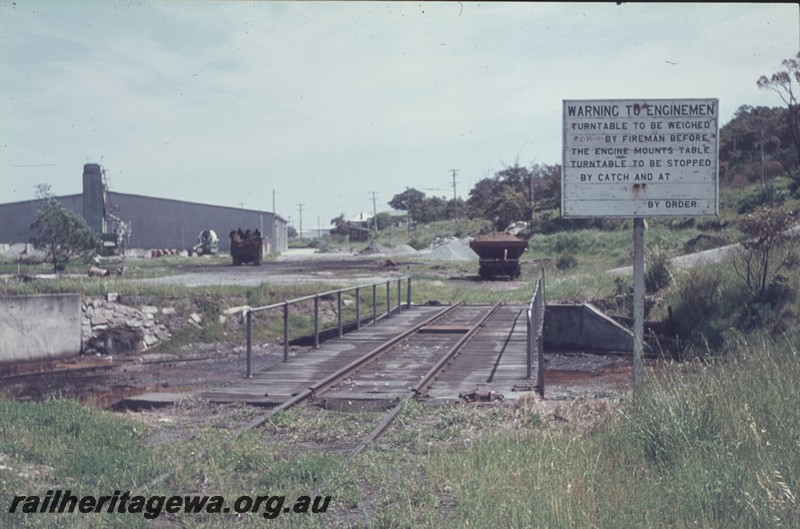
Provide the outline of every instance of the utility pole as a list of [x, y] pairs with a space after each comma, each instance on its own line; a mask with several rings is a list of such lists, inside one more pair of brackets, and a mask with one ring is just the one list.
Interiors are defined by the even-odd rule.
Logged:
[[299, 210], [299, 236], [301, 240], [303, 237], [302, 216], [303, 204], [298, 204]]
[[452, 185], [454, 192], [454, 207], [455, 219], [457, 223], [458, 221], [457, 197], [456, 190], [456, 175], [458, 171], [458, 169], [452, 169]]
[[411, 197], [409, 192], [409, 188], [408, 185], [406, 189], [407, 213], [407, 231], [410, 235], [411, 227]]
[[272, 195], [272, 231], [272, 237], [271, 241], [272, 245], [272, 251], [277, 253], [277, 243], [276, 238], [277, 230], [276, 225], [277, 221], [276, 206], [276, 193], [273, 188]]
[[529, 189], [529, 193], [530, 221], [532, 226], [535, 217], [534, 212], [534, 177], [536, 169], [536, 165], [530, 170]]
[[373, 205], [373, 222], [374, 230], [377, 234], [378, 229], [377, 222], [377, 215], [376, 196], [376, 192], [372, 191]]

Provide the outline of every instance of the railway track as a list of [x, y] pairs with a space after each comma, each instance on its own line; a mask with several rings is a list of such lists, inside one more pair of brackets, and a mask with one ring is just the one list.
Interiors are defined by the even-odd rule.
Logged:
[[[360, 397], [375, 398], [377, 393], [390, 400], [401, 400], [410, 396], [419, 397], [437, 375], [475, 333], [490, 315], [496, 311], [500, 304], [487, 308], [483, 306], [467, 306], [461, 303], [445, 308], [403, 332], [385, 341], [376, 347], [272, 408], [266, 413], [237, 430], [236, 435], [261, 425], [278, 413], [306, 401], [317, 400], [324, 397], [356, 399]], [[447, 348], [445, 353], [441, 353], [442, 348]]]
[[[325, 397], [353, 397], [380, 394], [396, 401], [372, 430], [358, 441], [342, 462], [342, 467], [367, 448], [387, 430], [402, 409], [404, 402], [424, 397], [428, 388], [471, 339], [476, 336], [487, 321], [502, 304], [498, 303], [491, 306], [468, 306], [461, 304], [449, 306], [403, 332], [393, 337], [294, 395], [255, 419], [233, 431], [232, 440], [241, 437], [245, 432], [261, 426], [279, 413], [306, 402], [319, 401]], [[143, 492], [171, 478], [178, 469], [171, 469], [140, 487], [138, 491]]]

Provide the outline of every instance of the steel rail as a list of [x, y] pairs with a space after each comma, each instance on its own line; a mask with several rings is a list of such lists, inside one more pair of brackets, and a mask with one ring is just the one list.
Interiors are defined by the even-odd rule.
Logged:
[[[367, 365], [419, 330], [462, 306], [463, 301], [446, 308], [420, 323], [387, 341], [307, 389], [288, 399], [265, 414], [234, 431], [231, 440], [239, 438], [246, 432], [262, 425], [279, 412], [284, 411], [304, 401], [314, 399]], [[449, 349], [439, 359], [426, 373], [409, 393], [408, 397], [404, 398], [387, 412], [379, 424], [356, 445], [341, 462], [338, 468], [341, 469], [378, 439], [394, 421], [399, 414], [405, 402], [423, 396], [423, 392], [429, 387], [443, 368], [462, 350], [464, 346], [480, 329], [503, 303], [499, 302], [494, 305]], [[140, 493], [173, 477], [178, 472], [176, 467], [165, 472], [138, 488], [136, 493]], [[316, 490], [320, 490], [335, 474], [334, 471]], [[207, 450], [203, 450], [195, 457], [203, 457]]]
[[444, 309], [420, 323], [387, 341], [318, 382], [277, 406], [262, 416], [252, 421], [236, 431], [236, 438], [248, 430], [262, 425], [273, 416], [281, 411], [288, 409], [306, 400], [316, 398], [327, 391], [332, 387], [367, 365], [401, 341], [428, 325], [453, 311], [464, 304], [460, 302]]
[[460, 352], [463, 347], [478, 331], [483, 326], [487, 319], [493, 315], [503, 303], [499, 302], [490, 308], [484, 316], [466, 332], [464, 336], [449, 350], [439, 360], [421, 379], [413, 391], [415, 397], [419, 397], [432, 384], [436, 377], [443, 368], [448, 363]]
[[[407, 401], [420, 398], [433, 382], [436, 377], [453, 358], [458, 355], [469, 340], [482, 328], [485, 323], [501, 306], [503, 302], [498, 302], [489, 309], [485, 315], [476, 323], [446, 352], [440, 358], [427, 372], [410, 392], [409, 396], [404, 398], [387, 412], [382, 420], [370, 433], [363, 437], [357, 446], [343, 459], [338, 468], [340, 469], [347, 465], [352, 459], [365, 450], [387, 430], [397, 417]], [[316, 489], [319, 490], [332, 478], [333, 474]]]
[[485, 323], [487, 319], [493, 315], [502, 304], [502, 302], [498, 302], [489, 309], [485, 315], [476, 323], [448, 350], [440, 358], [425, 374], [411, 391], [409, 396], [403, 399], [389, 411], [379, 425], [363, 439], [361, 443], [349, 454], [345, 461], [348, 461], [367, 447], [385, 431], [400, 411], [405, 401], [422, 397], [424, 393], [443, 369], [463, 348]]

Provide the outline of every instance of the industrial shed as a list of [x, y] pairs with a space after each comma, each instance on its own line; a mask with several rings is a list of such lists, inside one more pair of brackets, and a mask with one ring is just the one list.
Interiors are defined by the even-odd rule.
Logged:
[[[238, 229], [259, 229], [262, 234], [267, 252], [283, 252], [288, 248], [287, 220], [267, 211], [226, 207], [108, 191], [103, 180], [102, 169], [98, 164], [85, 164], [84, 169], [82, 194], [54, 197], [66, 208], [83, 216], [89, 226], [101, 233], [108, 233], [110, 227], [106, 222], [110, 217], [119, 218], [131, 228], [127, 248], [188, 250], [197, 244], [199, 235], [203, 230], [212, 229], [219, 235], [221, 251], [229, 250], [229, 232]], [[28, 243], [32, 234], [29, 226], [35, 221], [40, 202], [36, 200], [0, 204], [0, 244]]]

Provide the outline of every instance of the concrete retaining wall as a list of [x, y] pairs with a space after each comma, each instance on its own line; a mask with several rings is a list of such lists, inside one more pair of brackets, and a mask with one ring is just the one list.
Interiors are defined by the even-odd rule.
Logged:
[[77, 355], [81, 350], [81, 327], [82, 317], [81, 296], [77, 294], [61, 294], [57, 295], [0, 296], [0, 362], [36, 360]]
[[552, 350], [598, 352], [633, 352], [633, 334], [590, 304], [574, 305], [566, 305], [548, 304], [545, 311], [544, 334], [544, 344], [545, 350]]

